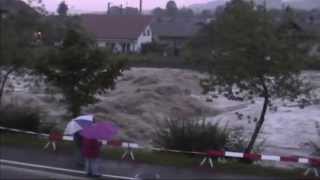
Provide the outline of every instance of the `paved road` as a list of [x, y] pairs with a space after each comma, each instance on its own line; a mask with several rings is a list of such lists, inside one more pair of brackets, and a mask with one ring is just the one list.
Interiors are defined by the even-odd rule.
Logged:
[[[0, 146], [0, 159], [2, 159], [0, 166], [1, 166], [1, 174], [4, 173], [3, 178], [1, 175], [1, 179], [13, 178], [17, 179], [20, 177], [25, 177], [29, 179], [43, 179], [43, 176], [48, 177], [53, 177], [56, 179], [82, 179], [86, 177], [80, 175], [85, 173], [82, 169], [75, 166], [73, 158], [71, 154], [66, 154], [58, 152], [54, 153], [50, 151], [44, 151], [27, 147], [19, 148]], [[248, 180], [253, 179], [278, 179], [276, 178], [265, 178], [250, 176], [240, 176], [233, 174], [226, 175], [217, 173], [213, 170], [201, 169], [197, 168], [191, 169], [150, 165], [125, 161], [119, 161], [105, 160], [100, 160], [100, 172], [109, 176], [104, 176], [112, 179], [122, 179], [114, 176], [124, 177], [133, 179], [136, 177], [141, 177], [141, 179], [182, 179], [186, 180], [201, 179], [205, 179], [209, 180], [214, 179], [244, 179]], [[66, 173], [59, 171], [50, 172], [50, 168], [32, 168], [22, 167], [18, 164], [14, 165], [6, 163], [2, 160], [9, 160], [18, 162], [32, 164], [36, 167], [38, 166], [51, 167], [58, 169], [65, 169], [79, 172], [81, 173]], [[110, 174], [114, 178], [110, 178]]]
[[[196, 169], [195, 170], [161, 166], [143, 164], [139, 163], [132, 163], [125, 161], [100, 160], [100, 172], [106, 174], [110, 174], [120, 176], [131, 177], [135, 177], [139, 175], [143, 177], [152, 178], [156, 177], [158, 173], [161, 178], [172, 179], [190, 179], [209, 178], [222, 177], [213, 171], [209, 171]], [[47, 166], [64, 168], [69, 169], [82, 170], [75, 166], [73, 157], [70, 155], [57, 152], [58, 153], [54, 153], [49, 150], [45, 151], [25, 147], [22, 149], [11, 147], [6, 147], [0, 146], [0, 159], [10, 160], [35, 164], [43, 165]]]
[[72, 179], [85, 180], [90, 179], [80, 175], [73, 175], [60, 173], [54, 172], [50, 172], [42, 170], [35, 169], [22, 167], [18, 167], [9, 165], [1, 164], [0, 169], [0, 179]]

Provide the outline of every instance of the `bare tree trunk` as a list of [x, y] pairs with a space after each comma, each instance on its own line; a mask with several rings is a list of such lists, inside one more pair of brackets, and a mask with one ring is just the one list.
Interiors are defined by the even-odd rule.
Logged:
[[265, 80], [262, 80], [262, 84], [264, 92], [264, 102], [262, 110], [260, 116], [259, 120], [256, 125], [255, 130], [246, 149], [246, 150], [244, 151], [248, 153], [252, 151], [253, 147], [258, 136], [260, 132], [262, 126], [265, 120], [265, 115], [267, 111], [267, 109], [269, 102], [269, 96], [267, 87], [264, 81]]
[[0, 90], [0, 105], [2, 105], [2, 99], [4, 91], [5, 86], [8, 80], [9, 76], [14, 70], [14, 68], [10, 68], [12, 69], [9, 69], [5, 75], [3, 76], [3, 80], [1, 81]]

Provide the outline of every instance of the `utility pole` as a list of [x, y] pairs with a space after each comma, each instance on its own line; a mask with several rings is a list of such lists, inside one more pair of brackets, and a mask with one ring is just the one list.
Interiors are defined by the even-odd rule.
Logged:
[[108, 2], [107, 12], [108, 16], [110, 14], [111, 2]]
[[143, 6], [142, 8], [143, 4], [143, 0], [140, 0], [140, 4], [139, 11], [141, 16], [142, 14], [142, 10]]

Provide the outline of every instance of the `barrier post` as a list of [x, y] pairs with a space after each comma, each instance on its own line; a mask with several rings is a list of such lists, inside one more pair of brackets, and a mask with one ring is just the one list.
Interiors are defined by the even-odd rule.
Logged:
[[49, 142], [43, 147], [44, 151], [46, 149], [51, 145], [52, 145], [53, 151], [56, 151], [57, 147], [56, 149], [56, 142], [61, 141], [62, 141], [63, 136], [62, 134], [57, 132], [52, 132], [54, 133], [50, 133], [49, 136]]
[[310, 173], [310, 172], [314, 174], [316, 176], [314, 177], [319, 177], [319, 173], [317, 169], [318, 168], [313, 167], [309, 167], [309, 169], [308, 167], [304, 174], [304, 176], [308, 176]]
[[207, 162], [209, 162], [210, 167], [213, 168], [213, 161], [211, 157], [209, 156], [205, 156], [207, 157], [204, 157], [200, 164], [200, 166], [202, 166]]
[[208, 151], [206, 156], [205, 156], [200, 164], [200, 166], [203, 166], [207, 161], [212, 169], [213, 167], [213, 159], [211, 158], [216, 157], [216, 158], [223, 157], [224, 157], [225, 153], [224, 151], [217, 151], [212, 150]]
[[122, 154], [122, 159], [128, 158], [130, 160], [135, 160], [135, 157], [133, 153], [132, 146], [131, 148], [130, 143], [124, 143], [123, 147], [124, 145], [126, 148], [126, 149], [123, 155]]
[[312, 174], [316, 177], [319, 177], [319, 169], [318, 171], [317, 167], [320, 167], [320, 160], [318, 159], [309, 159], [310, 163], [311, 166], [307, 168], [305, 172], [304, 171], [304, 176], [308, 176], [311, 172], [311, 176]]

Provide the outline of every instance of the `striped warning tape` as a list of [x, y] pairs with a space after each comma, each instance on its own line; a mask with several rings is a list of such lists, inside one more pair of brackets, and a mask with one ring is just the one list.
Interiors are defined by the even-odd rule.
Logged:
[[8, 128], [0, 126], [0, 130], [5, 130], [15, 132], [21, 133], [34, 135], [38, 135], [46, 137], [50, 137], [49, 136], [48, 134], [39, 133], [31, 131], [20, 130], [18, 129]]
[[[294, 156], [281, 156], [269, 155], [250, 153], [246, 153], [226, 151], [221, 151], [211, 150], [207, 152], [185, 151], [176, 150], [152, 147], [150, 149], [154, 151], [162, 151], [175, 153], [179, 153], [199, 155], [204, 155], [210, 157], [220, 157], [241, 158], [251, 160], [263, 160], [276, 161], [293, 162], [305, 164], [311, 164], [316, 166], [320, 166], [320, 159], [318, 158], [310, 158]], [[71, 136], [64, 136], [59, 133], [54, 133], [48, 134], [38, 133], [30, 131], [26, 131], [17, 129], [2, 127], [0, 125], [0, 130], [6, 130], [14, 132], [29, 134], [34, 135], [38, 135], [48, 137], [50, 140], [55, 141], [62, 141], [60, 140], [69, 141], [73, 141], [73, 137]], [[112, 146], [117, 147], [129, 148], [134, 149], [142, 149], [143, 147], [135, 143], [124, 142], [119, 140], [113, 140], [109, 141], [103, 141], [103, 144]]]
[[170, 149], [160, 148], [151, 147], [150, 149], [154, 151], [163, 152], [179, 153], [186, 154], [201, 155], [203, 156], [204, 154], [204, 156], [208, 154], [204, 152], [187, 151], [175, 150]]
[[[151, 147], [150, 149], [156, 151], [161, 151], [177, 153], [191, 154], [200, 155], [206, 155], [210, 157], [221, 157], [242, 158], [252, 160], [263, 160], [278, 161], [293, 162], [305, 164], [311, 164], [320, 166], [320, 159], [318, 158], [309, 158], [294, 156], [283, 156], [267, 155], [251, 153], [232, 152], [228, 151], [219, 151], [211, 150], [206, 153], [204, 152], [188, 151], [184, 151], [168, 149]], [[67, 141], [73, 141], [73, 137], [71, 136], [64, 136], [59, 133], [43, 134], [30, 131], [26, 131], [17, 129], [2, 127], [0, 125], [0, 130], [7, 130], [9, 131], [22, 133], [42, 136], [49, 137], [50, 140], [54, 141], [58, 141], [62, 140]], [[137, 149], [141, 149], [144, 148], [135, 143], [124, 142], [117, 140], [113, 140], [109, 141], [103, 141], [103, 144], [118, 147]]]
[[[63, 135], [60, 133], [55, 132], [48, 134], [34, 132], [30, 131], [8, 128], [0, 126], [0, 130], [4, 130], [14, 132], [26, 134], [44, 136], [42, 137], [46, 137], [51, 141], [53, 141], [57, 142], [62, 140], [65, 141], [73, 141], [73, 136]], [[103, 141], [103, 144], [108, 145], [114, 146], [115, 147], [119, 147], [135, 149], [139, 149], [143, 148], [139, 145], [135, 143], [124, 142], [122, 141], [113, 140], [111, 141]]]
[[[319, 176], [319, 171], [314, 167], [320, 167], [320, 158], [313, 158], [294, 156], [281, 156], [269, 155], [252, 153], [248, 153], [225, 151], [221, 151], [211, 150], [207, 152], [185, 151], [176, 150], [152, 147], [148, 149], [155, 151], [164, 152], [180, 153], [198, 155], [205, 156], [200, 165], [201, 166], [205, 164], [205, 162], [209, 162], [210, 166], [213, 167], [213, 163], [212, 158], [220, 158], [224, 157], [231, 158], [238, 158], [251, 160], [256, 161], [260, 160], [263, 161], [274, 161], [291, 162], [304, 164], [309, 165], [313, 168], [307, 168], [306, 174], [313, 170], [316, 176]], [[131, 158], [133, 161], [135, 158], [133, 153], [133, 149], [142, 149], [145, 148], [135, 143], [124, 142], [117, 140], [113, 140], [109, 141], [103, 141], [103, 144], [108, 145], [115, 147], [121, 147], [127, 149], [121, 158], [123, 159], [127, 157]], [[39, 135], [43, 136], [48, 137], [51, 142], [55, 142], [63, 140], [66, 141], [72, 141], [74, 137], [70, 136], [64, 136], [59, 133], [42, 134], [30, 131], [26, 131], [15, 129], [3, 127], [0, 126], [0, 130], [5, 130], [15, 132], [35, 135]], [[49, 143], [45, 146], [49, 146], [50, 141]], [[55, 150], [55, 144], [53, 144], [54, 148]]]
[[208, 151], [207, 156], [210, 157], [222, 157], [241, 158], [251, 160], [273, 161], [292, 162], [306, 164], [308, 164], [314, 166], [320, 166], [320, 159], [318, 158], [311, 158], [295, 156], [282, 156], [268, 155], [252, 153], [242, 153], [238, 152], [222, 151], [216, 151], [210, 150], [212, 151]]
[[207, 152], [185, 151], [174, 150], [159, 148], [150, 148], [155, 151], [169, 152], [178, 153], [191, 154], [198, 155], [202, 155], [206, 156], [210, 158], [217, 158], [221, 157], [234, 158], [238, 158], [257, 161], [259, 160], [266, 161], [273, 161], [292, 162], [304, 164], [309, 164], [315, 166], [320, 166], [320, 159], [318, 158], [310, 158], [295, 156], [280, 156], [270, 155], [251, 153], [234, 152], [228, 151], [221, 151], [211, 150]]

